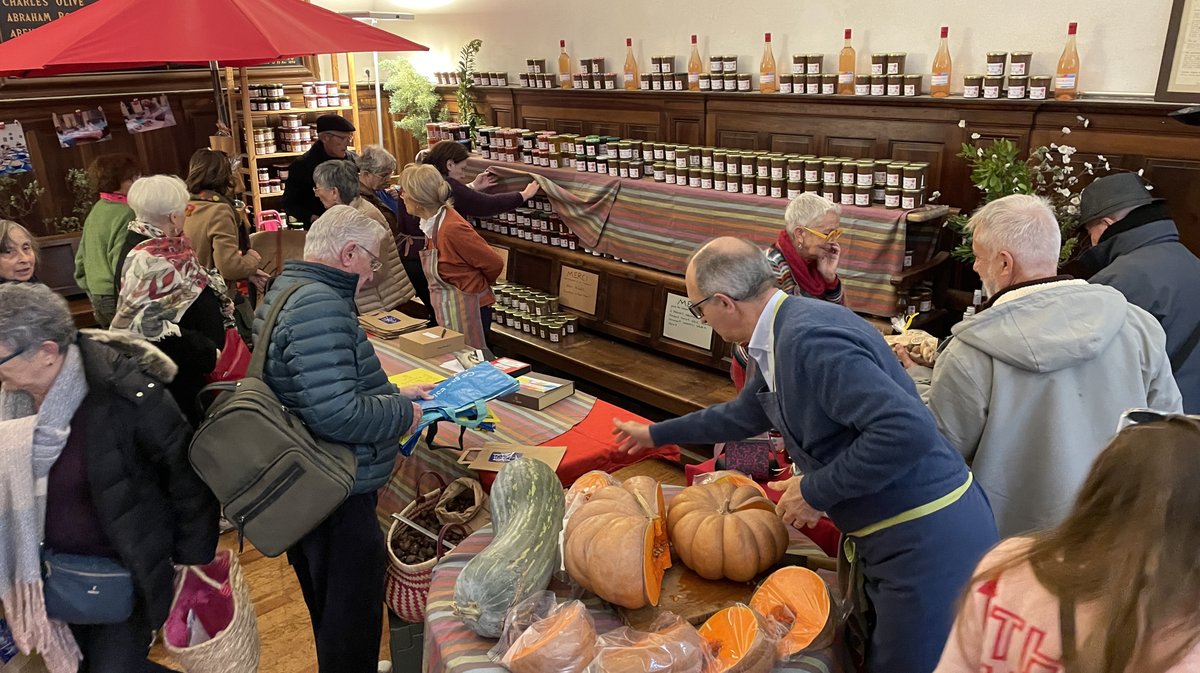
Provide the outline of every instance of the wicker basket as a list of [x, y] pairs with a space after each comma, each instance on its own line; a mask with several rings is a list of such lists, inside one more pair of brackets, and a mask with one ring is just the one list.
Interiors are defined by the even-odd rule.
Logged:
[[[233, 597], [233, 615], [228, 626], [212, 636], [210, 640], [195, 646], [187, 647], [173, 645], [170, 638], [163, 637], [164, 647], [182, 666], [187, 673], [256, 673], [259, 667], [260, 651], [260, 642], [256, 615], [246, 582], [235, 553], [231, 550], [219, 550], [213, 563], [203, 567], [187, 566], [180, 572], [171, 609], [173, 615], [187, 576], [190, 574], [217, 591]], [[228, 559], [228, 582], [220, 582], [210, 577], [203, 568], [211, 568]]]
[[[461, 530], [466, 530], [457, 524], [443, 526], [439, 535], [437, 553], [435, 557], [417, 564], [406, 564], [394, 553], [392, 543], [406, 526], [398, 520], [393, 520], [388, 532], [386, 543], [389, 560], [386, 573], [385, 592], [385, 604], [405, 622], [420, 623], [424, 621], [426, 603], [433, 569], [444, 553], [444, 534], [456, 526]], [[446, 488], [445, 481], [435, 472], [425, 472], [418, 478], [417, 491], [421, 492], [421, 484], [427, 476], [435, 477], [439, 488], [419, 495], [399, 513], [410, 520], [435, 508]]]

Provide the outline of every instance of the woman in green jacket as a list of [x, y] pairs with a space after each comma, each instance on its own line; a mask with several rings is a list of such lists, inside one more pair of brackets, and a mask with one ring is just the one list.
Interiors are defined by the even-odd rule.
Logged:
[[99, 193], [99, 200], [94, 204], [85, 221], [82, 235], [75, 260], [75, 281], [87, 294], [92, 304], [94, 317], [102, 328], [108, 328], [115, 314], [117, 290], [116, 273], [124, 247], [128, 224], [135, 216], [126, 202], [126, 193], [141, 171], [134, 158], [126, 154], [109, 154], [100, 156], [89, 166], [89, 174]]

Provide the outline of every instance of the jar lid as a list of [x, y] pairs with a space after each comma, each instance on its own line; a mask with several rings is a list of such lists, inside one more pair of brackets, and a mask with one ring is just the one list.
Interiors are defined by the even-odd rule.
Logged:
[[1027, 51], [1015, 51], [1010, 53], [1013, 58], [1022, 57], [1031, 57], [1033, 52]]
[[991, 58], [1006, 58], [1008, 54], [1005, 52], [994, 51], [996, 52], [987, 52], [986, 56], [990, 59]]

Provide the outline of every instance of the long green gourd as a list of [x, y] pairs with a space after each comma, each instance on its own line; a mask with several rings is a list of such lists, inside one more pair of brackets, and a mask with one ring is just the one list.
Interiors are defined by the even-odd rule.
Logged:
[[526, 458], [520, 458], [501, 469], [492, 487], [490, 505], [495, 538], [484, 550], [466, 564], [456, 581], [453, 610], [469, 628], [482, 637], [498, 638], [501, 634], [508, 609], [536, 592], [546, 589], [552, 574], [559, 565], [559, 540], [565, 508], [563, 488], [555, 472], [546, 463]]

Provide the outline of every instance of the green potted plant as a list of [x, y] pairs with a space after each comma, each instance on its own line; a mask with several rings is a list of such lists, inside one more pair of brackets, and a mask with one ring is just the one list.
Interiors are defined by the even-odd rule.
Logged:
[[402, 120], [395, 122], [396, 126], [409, 132], [416, 140], [420, 147], [425, 147], [427, 142], [426, 125], [434, 121], [441, 103], [433, 84], [406, 59], [394, 59], [381, 62], [381, 68], [385, 78], [383, 86], [389, 93], [389, 109], [392, 114], [402, 116]]
[[476, 59], [483, 42], [479, 39], [474, 39], [464, 45], [460, 51], [458, 66], [459, 84], [456, 93], [456, 98], [459, 108], [459, 122], [469, 126], [473, 136], [476, 128], [481, 120], [481, 117], [476, 109], [473, 94]]

